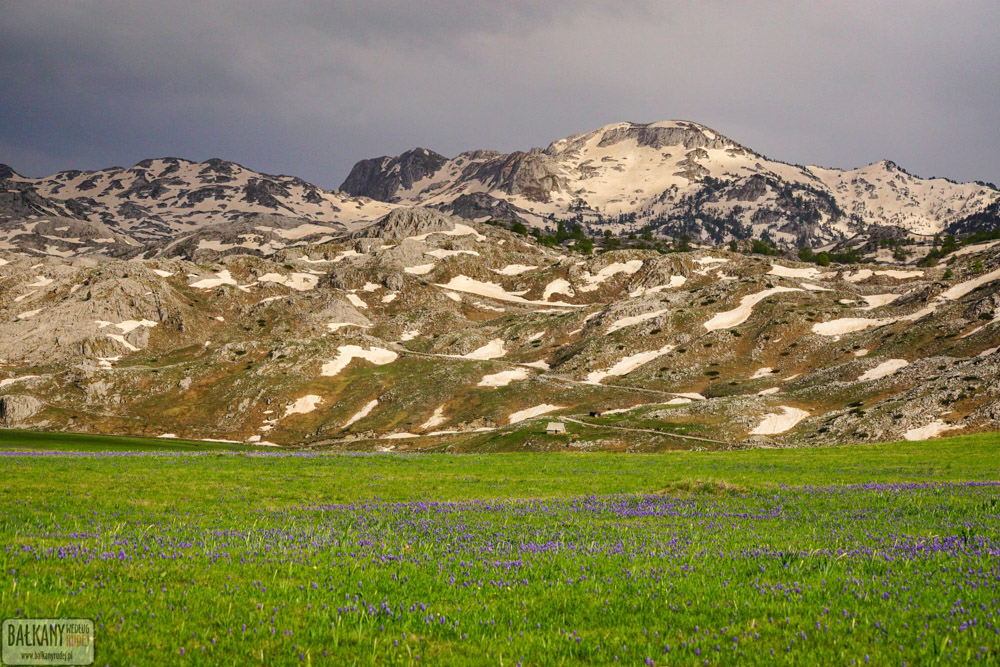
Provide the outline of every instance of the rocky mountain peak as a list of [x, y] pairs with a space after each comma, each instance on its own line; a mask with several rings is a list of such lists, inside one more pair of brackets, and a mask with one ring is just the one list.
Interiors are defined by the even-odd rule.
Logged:
[[451, 230], [455, 227], [456, 219], [437, 210], [423, 207], [395, 209], [371, 226], [357, 233], [356, 235], [371, 238], [379, 238], [384, 240], [405, 238], [434, 232]]
[[394, 159], [386, 156], [361, 161], [356, 164], [340, 187], [342, 192], [355, 196], [363, 196], [382, 201], [390, 202], [398, 199], [397, 193], [401, 190], [409, 190], [415, 183], [436, 172], [447, 162], [447, 158], [435, 152], [419, 147], [408, 150]]

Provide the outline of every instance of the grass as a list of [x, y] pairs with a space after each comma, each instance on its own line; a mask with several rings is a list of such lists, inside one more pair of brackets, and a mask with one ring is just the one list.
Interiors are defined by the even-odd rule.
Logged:
[[0, 431], [0, 451], [46, 451], [91, 452], [135, 451], [152, 452], [235, 451], [245, 451], [260, 448], [234, 443], [218, 443], [177, 439], [153, 438], [95, 434], [45, 432], [4, 429]]
[[1000, 563], [1000, 459], [995, 454], [1000, 434], [984, 434], [931, 441], [805, 449], [648, 454], [542, 453], [371, 455], [243, 451], [235, 446], [157, 440], [0, 431], [0, 450], [27, 450], [31, 456], [0, 455], [0, 611], [4, 617], [80, 616], [96, 619], [98, 664], [187, 664], [606, 664], [864, 664], [929, 664], [972, 661], [997, 664]]

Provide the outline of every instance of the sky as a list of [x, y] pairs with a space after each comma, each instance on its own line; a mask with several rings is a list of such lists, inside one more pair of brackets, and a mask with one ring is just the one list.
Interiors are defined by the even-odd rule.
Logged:
[[915, 175], [1000, 182], [1000, 1], [777, 2], [533, 0], [266, 2], [0, 0], [0, 160], [26, 176], [43, 176], [60, 170], [128, 166], [150, 157], [225, 158], [262, 172], [294, 174], [325, 188], [336, 188], [359, 159], [396, 154], [420, 145], [450, 157], [470, 149], [523, 150], [618, 121], [694, 120], [770, 157], [794, 163], [850, 168], [889, 158]]

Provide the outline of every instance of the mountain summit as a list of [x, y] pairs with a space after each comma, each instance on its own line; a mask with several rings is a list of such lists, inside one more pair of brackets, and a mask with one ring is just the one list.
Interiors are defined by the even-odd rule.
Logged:
[[838, 241], [877, 227], [892, 226], [912, 234], [929, 235], [948, 230], [1000, 199], [1000, 192], [987, 185], [915, 177], [887, 160], [854, 170], [792, 165], [767, 158], [705, 126], [690, 121], [667, 121], [648, 124], [625, 122], [607, 125], [591, 132], [573, 135], [525, 152], [468, 151], [450, 159], [420, 147], [398, 156], [359, 161], [340, 188], [345, 193], [395, 204], [434, 206], [467, 218], [516, 217], [526, 223], [544, 226], [553, 218], [570, 219], [615, 231], [647, 226], [672, 236], [687, 234], [702, 241], [719, 243], [735, 238], [766, 237], [788, 246]]

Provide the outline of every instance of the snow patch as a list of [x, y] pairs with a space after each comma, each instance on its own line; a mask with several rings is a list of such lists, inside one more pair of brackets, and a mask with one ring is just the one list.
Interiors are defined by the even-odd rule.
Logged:
[[480, 256], [478, 252], [471, 250], [458, 250], [436, 249], [431, 251], [426, 251], [424, 254], [440, 259], [444, 259], [448, 257], [461, 255]]
[[590, 292], [598, 289], [599, 285], [615, 275], [622, 273], [626, 275], [633, 275], [641, 269], [643, 264], [643, 260], [630, 260], [624, 263], [616, 262], [611, 264], [598, 271], [596, 274], [585, 273], [583, 276], [586, 285], [580, 287], [579, 292]]
[[212, 289], [224, 285], [238, 286], [237, 281], [231, 277], [231, 273], [227, 270], [223, 270], [215, 274], [216, 278], [206, 278], [190, 284], [190, 287], [198, 289]]
[[886, 276], [898, 279], [909, 279], [923, 276], [923, 270], [912, 270], [908, 271], [900, 270], [891, 270], [877, 270], [873, 273], [876, 275]]
[[473, 351], [463, 355], [450, 355], [459, 358], [473, 360], [489, 360], [505, 356], [506, 352], [505, 344], [502, 339], [494, 339]]
[[37, 375], [26, 375], [20, 377], [8, 378], [0, 380], [0, 389], [18, 382], [25, 380], [41, 377]]
[[783, 433], [789, 430], [809, 415], [807, 411], [797, 408], [786, 406], [778, 406], [782, 413], [777, 413], [767, 414], [759, 425], [750, 432], [753, 435], [771, 435]]
[[140, 348], [133, 345], [126, 340], [123, 335], [113, 334], [106, 334], [107, 337], [117, 342], [123, 346], [130, 351], [139, 351]]
[[360, 324], [349, 322], [330, 322], [326, 324], [326, 326], [330, 332], [335, 332], [342, 328], [350, 326], [355, 326], [361, 328], [369, 328], [371, 325]]
[[484, 376], [477, 385], [481, 387], [504, 387], [515, 381], [523, 380], [529, 378], [529, 372], [521, 367], [517, 369], [499, 372], [494, 374], [489, 374]]
[[346, 295], [347, 300], [354, 306], [360, 309], [368, 309], [368, 305], [361, 298], [355, 294], [351, 293]]
[[786, 267], [778, 264], [772, 264], [772, 269], [768, 271], [768, 275], [772, 275], [793, 278], [800, 278], [815, 279], [821, 276], [821, 271], [815, 267], [801, 268]]
[[852, 318], [842, 318], [821, 323], [814, 324], [812, 328], [813, 333], [825, 336], [838, 336], [888, 324], [894, 320], [876, 319]]
[[861, 310], [871, 310], [888, 304], [898, 299], [901, 295], [886, 293], [888, 294], [865, 295], [861, 297], [867, 302], [867, 306], [861, 308]]
[[353, 359], [362, 359], [376, 365], [383, 365], [394, 362], [398, 357], [397, 352], [378, 347], [366, 349], [356, 345], [338, 346], [338, 354], [336, 358], [324, 364], [320, 375], [328, 377], [336, 376], [348, 366]]
[[608, 335], [628, 326], [629, 326], [653, 319], [669, 311], [666, 309], [661, 309], [649, 313], [621, 318], [612, 323], [605, 332], [605, 335]]
[[642, 352], [622, 358], [616, 363], [608, 369], [601, 371], [594, 371], [588, 374], [583, 382], [590, 384], [598, 384], [607, 377], [626, 375], [636, 369], [668, 353], [675, 348], [673, 345], [667, 345], [659, 349]]
[[510, 264], [498, 270], [493, 271], [501, 275], [514, 276], [522, 274], [539, 268], [538, 266], [517, 264]]
[[878, 365], [859, 376], [858, 381], [868, 381], [878, 379], [895, 373], [901, 369], [909, 365], [908, 361], [904, 359], [890, 359]]
[[636, 298], [661, 292], [672, 288], [676, 288], [684, 285], [687, 280], [685, 276], [676, 275], [676, 276], [671, 275], [668, 284], [649, 287], [641, 287], [629, 293], [630, 298]]
[[428, 263], [430, 264], [425, 264], [406, 267], [402, 270], [407, 273], [413, 275], [425, 275], [431, 272], [435, 268], [436, 264], [434, 263]]
[[283, 417], [287, 417], [293, 414], [305, 414], [314, 411], [318, 405], [322, 404], [324, 400], [321, 396], [315, 395], [305, 395], [286, 407]]
[[703, 325], [706, 330], [711, 331], [731, 328], [743, 323], [749, 318], [755, 305], [772, 295], [787, 292], [802, 292], [799, 288], [779, 287], [764, 290], [760, 292], [743, 297], [738, 307], [732, 310], [717, 314]]
[[295, 272], [287, 276], [276, 273], [266, 273], [257, 280], [258, 283], [276, 283], [297, 291], [306, 291], [315, 289], [318, 283], [318, 278], [315, 274]]
[[502, 286], [495, 283], [479, 281], [463, 275], [454, 277], [446, 284], [434, 284], [438, 287], [445, 289], [469, 293], [497, 300], [526, 305], [559, 306], [569, 308], [580, 308], [584, 306], [555, 301], [551, 302], [545, 301], [535, 301], [526, 299], [516, 294], [506, 291]]
[[908, 441], [919, 441], [933, 438], [948, 430], [958, 428], [957, 426], [946, 424], [942, 420], [938, 419], [924, 426], [911, 429], [905, 432], [903, 438]]
[[1000, 268], [972, 280], [966, 281], [955, 285], [941, 294], [942, 299], [955, 300], [960, 298], [971, 292], [984, 284], [1000, 279]]
[[574, 296], [574, 292], [569, 281], [560, 278], [552, 281], [545, 287], [542, 298], [543, 301], [548, 301], [551, 296], [555, 294], [563, 294], [570, 297]]
[[368, 403], [360, 410], [353, 415], [342, 427], [345, 429], [358, 421], [369, 415], [379, 402], [376, 398]]
[[512, 413], [508, 419], [508, 423], [512, 424], [520, 422], [530, 418], [549, 413], [556, 410], [562, 409], [562, 406], [543, 403], [539, 405]]
[[402, 240], [423, 241], [432, 235], [463, 236], [474, 235], [477, 240], [483, 240], [486, 238], [471, 227], [463, 224], [457, 223], [452, 230], [446, 231], [434, 231], [415, 236], [407, 237]]
[[435, 427], [447, 421], [443, 414], [444, 409], [444, 405], [441, 406], [437, 407], [433, 413], [419, 428], [425, 430]]

